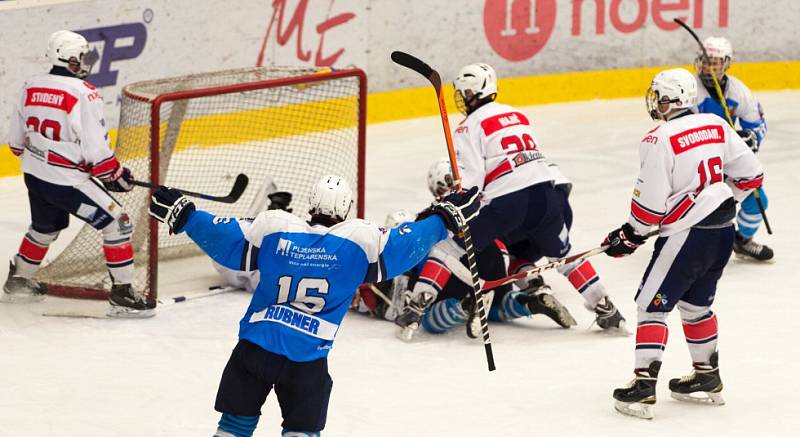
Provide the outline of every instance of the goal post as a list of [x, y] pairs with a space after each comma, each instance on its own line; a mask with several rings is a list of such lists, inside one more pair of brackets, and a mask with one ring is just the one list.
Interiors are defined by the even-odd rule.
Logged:
[[[117, 142], [115, 153], [124, 166], [129, 167], [136, 179], [211, 194], [226, 194], [236, 175], [243, 172], [251, 182], [237, 203], [228, 204], [192, 199], [198, 207], [220, 216], [243, 217], [253, 212], [253, 206], [264, 205], [265, 185], [293, 193], [292, 210], [299, 216], [308, 217], [308, 194], [313, 183], [324, 174], [340, 174], [354, 187], [357, 217], [363, 217], [366, 127], [366, 76], [361, 69], [332, 70], [323, 68], [269, 67], [231, 70], [134, 83], [123, 88]], [[132, 240], [136, 273], [134, 288], [144, 293], [151, 302], [157, 300], [159, 267], [167, 261], [203, 254], [185, 235], [172, 235], [147, 214], [151, 190], [137, 188], [127, 193], [111, 193], [121, 204], [129, 222], [134, 228]], [[64, 250], [38, 272], [35, 278], [48, 287], [48, 293], [57, 296], [103, 299], [107, 297], [112, 284], [102, 253], [102, 234], [86, 224]]]

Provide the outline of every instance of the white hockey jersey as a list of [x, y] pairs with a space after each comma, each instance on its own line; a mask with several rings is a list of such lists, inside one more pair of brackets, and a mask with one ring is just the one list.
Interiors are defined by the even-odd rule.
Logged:
[[23, 172], [57, 185], [76, 185], [94, 176], [102, 179], [115, 171], [120, 166], [109, 147], [108, 129], [103, 116], [103, 102], [100, 92], [90, 84], [78, 78], [51, 74], [41, 74], [28, 80], [22, 90], [11, 118], [9, 142], [12, 152], [21, 157]]
[[487, 204], [490, 200], [542, 182], [553, 182], [554, 174], [538, 148], [538, 144], [527, 117], [513, 107], [495, 102], [491, 102], [479, 108], [471, 114], [456, 127], [453, 139], [462, 185], [465, 189], [476, 186], [483, 192], [483, 202]]
[[[723, 92], [734, 125], [739, 124], [740, 128], [753, 130], [759, 145], [767, 133], [767, 125], [764, 117], [763, 108], [751, 91], [745, 84], [735, 77], [727, 75], [727, 84]], [[693, 108], [695, 112], [716, 114], [727, 122], [723, 107], [716, 98], [716, 93], [712, 96], [702, 83], [701, 79], [696, 76], [698, 87], [697, 107]]]
[[697, 224], [733, 195], [739, 201], [761, 184], [763, 177], [761, 164], [753, 152], [727, 123], [714, 114], [689, 114], [667, 122], [649, 132], [640, 145], [640, 173], [634, 189], [629, 222], [640, 236], [646, 234], [652, 226], [660, 226], [660, 236], [669, 236]]

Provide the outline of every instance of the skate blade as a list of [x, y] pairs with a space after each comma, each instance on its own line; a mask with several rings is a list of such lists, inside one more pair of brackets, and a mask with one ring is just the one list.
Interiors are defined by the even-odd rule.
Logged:
[[52, 311], [48, 312], [43, 312], [41, 316], [48, 317], [74, 318], [83, 319], [104, 319], [108, 318], [105, 314], [74, 311]]
[[635, 402], [630, 403], [619, 401], [615, 401], [615, 409], [619, 412], [623, 414], [642, 419], [651, 420], [654, 418], [654, 405]]
[[609, 335], [622, 337], [631, 336], [632, 332], [627, 329], [626, 322], [622, 321], [618, 327], [612, 327], [605, 329], [600, 329], [605, 333]]
[[45, 294], [12, 293], [4, 292], [0, 294], [0, 302], [4, 303], [15, 304], [26, 304], [42, 302], [46, 296]]
[[414, 338], [419, 327], [419, 323], [412, 323], [411, 325], [404, 327], [397, 327], [399, 328], [396, 332], [396, 336], [402, 341], [407, 343], [412, 342]]
[[685, 402], [707, 405], [718, 406], [725, 405], [725, 402], [720, 393], [706, 392], [697, 392], [694, 394], [687, 394], [671, 392], [671, 397], [674, 399]]
[[110, 305], [105, 315], [110, 318], [150, 318], [155, 316], [155, 309], [150, 309], [140, 310], [127, 307], [114, 305]]
[[751, 256], [746, 254], [738, 253], [734, 252], [735, 257], [738, 261], [743, 262], [755, 264], [772, 264], [776, 261], [774, 257], [766, 260], [760, 260]]

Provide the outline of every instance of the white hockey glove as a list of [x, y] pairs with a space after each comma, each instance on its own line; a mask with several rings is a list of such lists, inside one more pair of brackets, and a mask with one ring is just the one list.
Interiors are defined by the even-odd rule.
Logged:
[[179, 191], [162, 186], [151, 195], [151, 201], [149, 209], [149, 214], [158, 221], [168, 225], [171, 233], [175, 234], [179, 233], [186, 222], [190, 213], [196, 209], [194, 203], [184, 196]]
[[120, 166], [106, 178], [100, 179], [107, 190], [114, 192], [128, 192], [132, 190], [134, 186], [131, 182], [134, 178], [130, 170], [125, 167]]

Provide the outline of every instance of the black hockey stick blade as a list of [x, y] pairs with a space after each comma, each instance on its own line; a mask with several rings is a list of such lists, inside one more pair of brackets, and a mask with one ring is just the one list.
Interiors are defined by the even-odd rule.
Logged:
[[415, 71], [428, 79], [433, 84], [436, 89], [437, 93], [439, 93], [441, 88], [441, 79], [439, 73], [427, 64], [415, 56], [399, 51], [393, 51], [391, 54], [391, 60], [400, 65]]
[[[248, 178], [244, 173], [238, 174], [229, 194], [224, 196], [216, 196], [208, 194], [196, 192], [179, 188], [170, 187], [186, 195], [220, 203], [235, 203], [241, 197], [250, 182]], [[134, 180], [130, 182], [136, 186], [154, 189], [158, 189], [159, 185], [147, 182]]]

